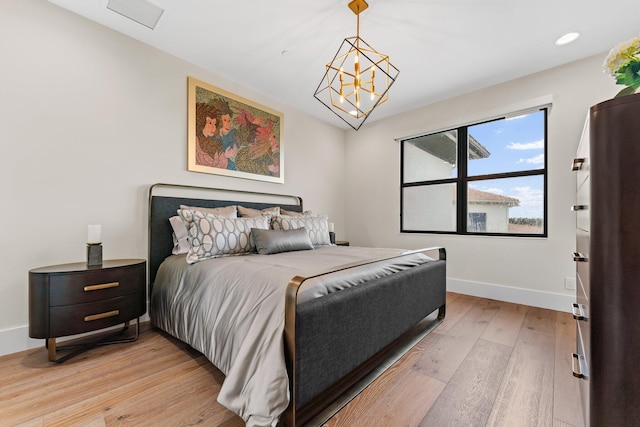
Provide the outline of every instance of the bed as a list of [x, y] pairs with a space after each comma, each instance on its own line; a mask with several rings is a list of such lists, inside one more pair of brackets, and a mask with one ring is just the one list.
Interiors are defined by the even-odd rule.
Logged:
[[[188, 262], [193, 250], [186, 255], [172, 255], [175, 244], [170, 220], [182, 206], [214, 209], [236, 206], [257, 210], [277, 208], [282, 218], [303, 213], [303, 203], [300, 197], [156, 183], [149, 188], [149, 243], [150, 313], [152, 324], [201, 352], [226, 375], [217, 401], [241, 416], [249, 426], [320, 424], [337, 411], [412, 345], [444, 319], [446, 303], [446, 253], [442, 247], [410, 251], [395, 249], [341, 247], [333, 245], [312, 246], [311, 250], [279, 251], [266, 255], [231, 256]], [[277, 236], [276, 244], [285, 231], [260, 231], [253, 228], [251, 241], [262, 251], [263, 236]], [[287, 230], [287, 236], [306, 234], [305, 229]], [[209, 221], [221, 219], [215, 215], [201, 214]]]

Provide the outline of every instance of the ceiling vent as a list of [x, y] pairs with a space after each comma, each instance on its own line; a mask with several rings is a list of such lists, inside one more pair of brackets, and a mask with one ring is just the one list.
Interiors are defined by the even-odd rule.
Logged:
[[163, 13], [165, 10], [145, 0], [108, 0], [107, 8], [142, 25], [151, 29], [154, 29]]

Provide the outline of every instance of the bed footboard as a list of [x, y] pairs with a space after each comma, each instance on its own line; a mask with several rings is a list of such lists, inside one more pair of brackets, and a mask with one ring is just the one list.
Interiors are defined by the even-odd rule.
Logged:
[[286, 425], [301, 425], [326, 407], [329, 403], [375, 367], [375, 356], [427, 316], [437, 310], [439, 319], [443, 320], [446, 301], [446, 266], [444, 249], [439, 249], [439, 259], [370, 282], [363, 286], [353, 287], [290, 307], [288, 301], [285, 331], [291, 388], [291, 404], [283, 416]]

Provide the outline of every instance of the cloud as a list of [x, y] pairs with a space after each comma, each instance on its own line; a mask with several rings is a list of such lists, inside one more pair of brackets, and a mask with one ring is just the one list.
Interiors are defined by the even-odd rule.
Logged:
[[506, 149], [519, 150], [544, 149], [544, 140], [540, 140], [536, 141], [527, 143], [520, 143], [512, 142], [507, 145]]
[[516, 194], [516, 197], [520, 199], [522, 204], [529, 205], [542, 206], [543, 202], [543, 197], [544, 193], [542, 189], [538, 188], [533, 188], [529, 186], [514, 187], [513, 190]]
[[511, 189], [509, 196], [520, 200], [520, 207], [510, 208], [510, 217], [520, 217], [541, 218], [543, 217], [544, 193], [541, 188], [533, 188], [529, 186], [523, 186], [521, 187], [515, 187]]
[[486, 189], [480, 190], [483, 191], [495, 194], [504, 195], [504, 190], [500, 188], [490, 188]]
[[544, 164], [544, 154], [540, 154], [540, 155], [531, 158], [525, 159], [521, 159], [516, 163], [520, 163], [539, 164]]

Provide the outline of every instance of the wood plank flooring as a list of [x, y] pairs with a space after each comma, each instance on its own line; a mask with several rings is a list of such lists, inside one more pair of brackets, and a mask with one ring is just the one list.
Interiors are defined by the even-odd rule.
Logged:
[[[578, 380], [572, 376], [570, 355], [575, 344], [575, 323], [570, 314], [451, 293], [447, 293], [447, 317], [439, 326], [326, 423], [325, 427], [360, 426], [520, 426], [583, 427], [579, 398]], [[204, 356], [179, 341], [147, 326], [135, 343], [97, 347], [61, 364], [47, 362], [47, 351], [42, 348], [0, 357], [0, 425], [25, 427], [56, 426], [243, 426], [242, 420], [215, 401], [224, 377]]]

